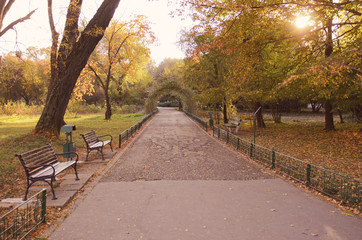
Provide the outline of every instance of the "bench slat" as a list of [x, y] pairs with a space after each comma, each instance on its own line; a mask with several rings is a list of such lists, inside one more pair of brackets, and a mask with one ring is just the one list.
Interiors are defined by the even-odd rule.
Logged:
[[106, 140], [104, 141], [100, 141], [89, 145], [90, 148], [99, 148], [104, 146], [108, 144], [109, 142], [110, 144], [110, 140]]
[[23, 157], [25, 165], [28, 167], [31, 167], [48, 163], [49, 162], [57, 162], [57, 159], [54, 153], [50, 152], [47, 152], [40, 154], [36, 156], [35, 154], [31, 159], [25, 158]]
[[[59, 173], [63, 171], [70, 166], [71, 166], [76, 163], [74, 162], [76, 161], [69, 161], [65, 162], [59, 162], [55, 164], [52, 164], [52, 165], [55, 169], [55, 174], [53, 175], [58, 175]], [[48, 176], [53, 174], [53, 168], [49, 167], [46, 168], [42, 170], [37, 173], [32, 175], [31, 177], [38, 178], [36, 177]]]
[[25, 158], [27, 162], [31, 163], [32, 159], [41, 155], [45, 153], [55, 154], [52, 148], [50, 147], [44, 147], [36, 149], [35, 149], [22, 154], [21, 155], [25, 161]]
[[27, 168], [27, 173], [31, 176], [42, 170], [42, 168], [40, 167], [33, 169], [28, 169], [30, 168], [46, 164], [56, 164], [58, 161], [54, 151], [50, 145], [46, 145], [46, 146], [35, 149], [32, 150], [27, 152], [20, 155], [25, 168]]
[[96, 142], [98, 142], [99, 141], [97, 135], [96, 135], [94, 130], [91, 130], [91, 131], [83, 135], [86, 142], [89, 144]]

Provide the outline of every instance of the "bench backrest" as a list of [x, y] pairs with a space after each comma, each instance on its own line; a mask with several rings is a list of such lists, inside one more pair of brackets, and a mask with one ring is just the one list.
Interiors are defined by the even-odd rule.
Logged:
[[92, 130], [90, 132], [83, 134], [81, 134], [81, 135], [85, 141], [87, 145], [91, 144], [92, 143], [97, 142], [99, 141], [98, 137], [95, 132], [96, 131]]
[[231, 117], [230, 122], [231, 123], [237, 125], [239, 125], [242, 121], [242, 119], [238, 117]]
[[[28, 175], [31, 175], [38, 172], [41, 168], [40, 165], [50, 164], [52, 165], [58, 162], [58, 160], [54, 151], [51, 145], [49, 144], [48, 144], [44, 146], [21, 154], [17, 154], [14, 156], [17, 156], [22, 164], [25, 170]], [[28, 169], [36, 166], [40, 166], [38, 168], [32, 169]]]

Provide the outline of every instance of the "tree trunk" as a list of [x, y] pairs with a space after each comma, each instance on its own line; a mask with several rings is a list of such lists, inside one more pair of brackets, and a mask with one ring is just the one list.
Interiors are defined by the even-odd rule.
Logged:
[[179, 110], [183, 109], [183, 106], [181, 98], [178, 98], [179, 106]]
[[320, 110], [322, 106], [322, 104], [320, 104], [316, 101], [312, 101], [311, 99], [310, 103], [312, 108], [312, 112], [314, 113], [318, 113]]
[[329, 131], [331, 130], [335, 130], [333, 118], [332, 105], [328, 99], [325, 103], [325, 130]]
[[[335, 130], [333, 118], [332, 107], [332, 105], [329, 99], [327, 99], [325, 103], [325, 130], [329, 131], [331, 130]], [[332, 54], [333, 50], [332, 30], [332, 18], [329, 18], [327, 24], [327, 33], [326, 40], [325, 57], [327, 58]]]
[[104, 0], [97, 12], [87, 26], [67, 58], [65, 67], [63, 72], [59, 73], [59, 79], [55, 84], [44, 107], [42, 114], [35, 128], [35, 132], [42, 135], [59, 136], [60, 131], [67, 106], [69, 102], [73, 89], [82, 70], [85, 66], [89, 57], [98, 43], [104, 35], [104, 31], [107, 27], [120, 1], [121, 0]]
[[[256, 116], [255, 114], [256, 119], [257, 123], [257, 127], [262, 128], [266, 128], [265, 122], [264, 122], [262, 114], [262, 106], [260, 102], [256, 102], [254, 106], [254, 113], [255, 113], [256, 112]], [[261, 109], [257, 112], [256, 111], [258, 110], [259, 108]]]
[[105, 116], [105, 120], [109, 120], [111, 119], [112, 113], [111, 105], [109, 97], [108, 91], [109, 90], [105, 91], [106, 108]]
[[228, 123], [227, 110], [227, 106], [224, 102], [223, 107], [223, 120], [226, 125]]
[[46, 99], [46, 103], [49, 99], [52, 88], [53, 90], [54, 85], [58, 78], [57, 57], [57, 53], [58, 43], [59, 33], [56, 31], [53, 17], [52, 6], [52, 0], [48, 0], [48, 15], [51, 32], [52, 39], [52, 43], [50, 55], [50, 69], [51, 75], [48, 86], [48, 90]]
[[275, 104], [277, 105], [273, 105], [272, 112], [272, 116], [275, 123], [281, 123], [281, 117], [282, 115], [280, 111], [279, 104]]
[[341, 110], [339, 109], [338, 108], [338, 112], [340, 119], [340, 123], [344, 123], [343, 115]]
[[351, 108], [351, 109], [354, 119], [357, 121], [355, 122], [362, 123], [362, 106], [358, 104], [358, 105], [355, 106]]

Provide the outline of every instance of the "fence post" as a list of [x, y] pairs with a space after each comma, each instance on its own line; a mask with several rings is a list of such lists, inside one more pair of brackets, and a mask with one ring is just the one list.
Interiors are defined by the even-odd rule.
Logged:
[[309, 187], [311, 182], [310, 180], [311, 174], [311, 165], [309, 164], [307, 164], [306, 173], [306, 186]]
[[240, 138], [238, 136], [237, 141], [238, 139], [237, 144], [237, 149], [239, 152], [240, 148]]
[[272, 151], [272, 169], [275, 169], [275, 151]]
[[250, 158], [253, 158], [253, 151], [254, 145], [255, 144], [251, 143], [250, 150]]
[[42, 193], [41, 194], [41, 220], [42, 218], [41, 222], [43, 223], [45, 222], [46, 212], [46, 189], [43, 189]]
[[122, 134], [120, 134], [119, 137], [119, 148], [121, 148]]
[[129, 132], [127, 128], [126, 133], [126, 138], [128, 142], [129, 134], [128, 132]]
[[220, 128], [218, 128], [218, 139], [220, 139]]

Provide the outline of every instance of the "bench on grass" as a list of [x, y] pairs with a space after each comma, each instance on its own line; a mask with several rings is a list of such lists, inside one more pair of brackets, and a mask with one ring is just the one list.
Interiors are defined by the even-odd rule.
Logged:
[[[75, 171], [76, 180], [79, 180], [76, 167], [78, 159], [78, 155], [74, 152], [71, 153], [56, 154], [50, 144], [44, 146], [21, 154], [17, 154], [14, 156], [18, 157], [25, 171], [27, 179], [27, 187], [23, 201], [27, 200], [27, 196], [29, 189], [34, 182], [41, 181], [45, 182], [50, 185], [53, 196], [53, 200], [57, 199], [55, 195], [53, 187], [53, 183], [55, 180], [55, 176], [57, 175], [69, 167], [73, 167]], [[62, 162], [58, 162], [58, 156], [64, 155], [66, 154], [69, 158], [69, 154], [77, 158], [74, 160], [70, 160]]]
[[229, 132], [233, 132], [231, 131], [234, 130], [234, 133], [237, 133], [241, 124], [242, 120], [240, 117], [233, 116], [232, 118], [231, 116], [229, 123], [227, 124], [223, 124], [224, 128], [225, 126], [226, 128]]
[[[100, 152], [102, 157], [102, 160], [104, 160], [103, 150], [103, 147], [109, 144], [112, 151], [113, 153], [112, 144], [112, 136], [110, 135], [97, 136], [94, 130], [92, 130], [89, 132], [84, 134], [80, 134], [83, 138], [86, 144], [87, 150], [86, 162], [88, 160], [88, 156], [91, 151], [96, 150]], [[107, 136], [111, 138], [103, 141], [99, 139]]]

